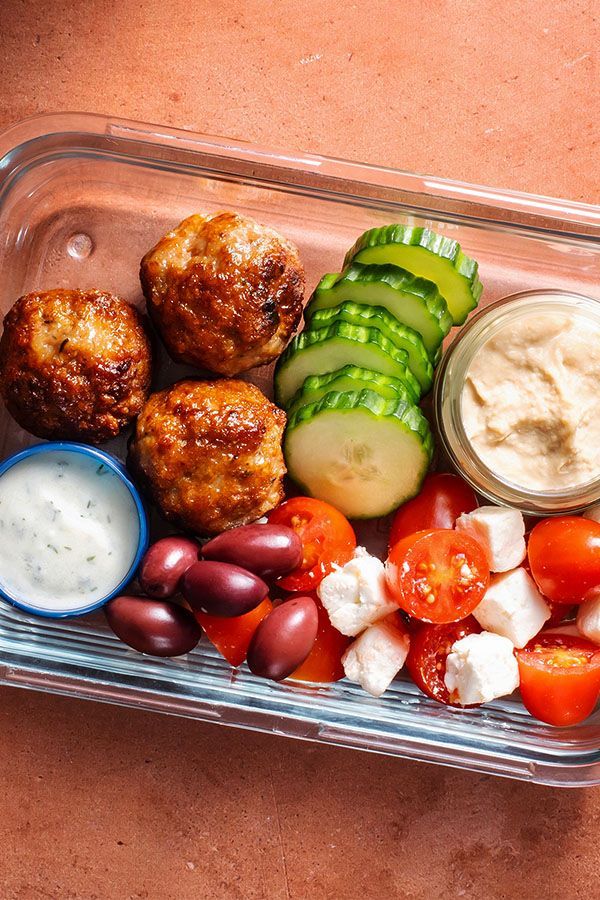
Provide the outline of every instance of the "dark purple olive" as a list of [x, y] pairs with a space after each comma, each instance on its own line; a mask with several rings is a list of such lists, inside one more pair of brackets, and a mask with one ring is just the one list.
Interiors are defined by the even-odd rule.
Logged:
[[198, 560], [200, 549], [199, 544], [189, 538], [178, 536], [173, 536], [160, 539], [150, 547], [144, 556], [140, 566], [138, 576], [141, 588], [149, 596], [156, 599], [165, 599], [174, 595], [180, 586], [181, 579], [187, 569]]
[[200, 626], [191, 612], [175, 603], [134, 596], [119, 596], [108, 602], [105, 607], [105, 612], [108, 623], [115, 634], [124, 642], [137, 651], [155, 656], [166, 657], [180, 656], [189, 652], [197, 645], [202, 633]]
[[274, 608], [259, 625], [253, 636], [248, 650], [247, 659], [248, 665], [253, 674], [277, 681], [287, 678], [302, 664], [309, 654], [316, 639], [318, 627], [318, 611], [314, 600], [307, 596], [291, 599]]
[[238, 566], [216, 561], [202, 560], [193, 564], [185, 573], [182, 583], [182, 594], [194, 610], [222, 617], [236, 617], [251, 611], [263, 601], [268, 593], [268, 588], [264, 581], [254, 574]]
[[276, 578], [289, 572], [300, 564], [302, 557], [302, 543], [295, 531], [287, 526], [264, 524], [253, 524], [238, 527], [219, 535], [206, 543], [202, 549], [202, 554], [205, 559], [221, 561], [238, 565], [264, 578]]

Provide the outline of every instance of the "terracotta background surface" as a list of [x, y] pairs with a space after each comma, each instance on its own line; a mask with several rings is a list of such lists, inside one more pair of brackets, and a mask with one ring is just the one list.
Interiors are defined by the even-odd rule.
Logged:
[[[587, 898], [598, 894], [600, 789], [561, 791], [89, 703], [4, 689], [0, 691], [0, 898], [52, 898], [372, 898]], [[594, 202], [600, 201], [598, 171], [599, 3], [547, 0], [440, 0], [355, 3], [302, 0], [235, 2], [187, 0], [81, 0], [77, 2], [0, 0], [0, 126], [42, 111], [90, 110], [242, 138], [268, 145], [309, 150], [444, 176]]]

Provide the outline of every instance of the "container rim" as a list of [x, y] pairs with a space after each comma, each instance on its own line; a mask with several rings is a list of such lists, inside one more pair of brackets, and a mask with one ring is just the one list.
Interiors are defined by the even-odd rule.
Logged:
[[289, 171], [292, 183], [294, 170], [328, 182], [327, 190], [332, 191], [331, 181], [339, 181], [338, 194], [347, 194], [349, 182], [374, 188], [390, 188], [431, 200], [465, 203], [482, 209], [482, 214], [472, 218], [505, 225], [508, 220], [494, 217], [493, 211], [506, 210], [519, 215], [521, 220], [510, 219], [508, 224], [525, 228], [524, 220], [531, 215], [546, 216], [553, 225], [547, 227], [559, 236], [565, 236], [565, 223], [586, 227], [587, 232], [576, 232], [580, 240], [600, 234], [600, 206], [572, 200], [461, 181], [397, 168], [302, 151], [291, 152], [242, 140], [96, 113], [69, 110], [41, 113], [20, 119], [0, 131], [0, 196], [5, 181], [10, 178], [13, 162], [23, 147], [54, 135], [92, 135], [110, 141], [114, 152], [118, 149], [118, 141], [141, 142], [163, 152], [156, 156], [162, 159], [165, 150], [216, 154], [221, 158], [278, 167]]

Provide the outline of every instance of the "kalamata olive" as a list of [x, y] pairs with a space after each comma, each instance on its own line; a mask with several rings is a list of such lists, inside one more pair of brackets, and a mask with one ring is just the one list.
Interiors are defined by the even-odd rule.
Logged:
[[180, 536], [171, 536], [159, 540], [150, 547], [144, 556], [139, 570], [138, 577], [142, 590], [149, 596], [156, 599], [165, 599], [174, 595], [180, 586], [181, 579], [187, 569], [198, 560], [200, 549], [199, 544], [188, 538]]
[[120, 596], [109, 601], [105, 608], [106, 619], [111, 628], [120, 639], [137, 651], [151, 655], [163, 657], [179, 656], [190, 652], [197, 644], [202, 634], [202, 630], [191, 612], [175, 603], [135, 596]]
[[318, 611], [314, 600], [307, 596], [302, 596], [287, 601], [276, 607], [259, 625], [254, 634], [247, 653], [248, 666], [254, 674], [277, 681], [287, 678], [302, 664], [309, 654], [316, 639], [318, 627]]
[[227, 563], [208, 560], [202, 560], [193, 564], [184, 575], [182, 583], [182, 592], [192, 609], [212, 615], [224, 617], [235, 617], [243, 615], [258, 606], [267, 595], [268, 588], [264, 581], [254, 574], [238, 566]]
[[286, 574], [299, 565], [302, 557], [302, 544], [300, 538], [293, 529], [282, 525], [252, 524], [235, 528], [219, 535], [206, 543], [202, 549], [202, 554], [205, 559], [222, 561], [238, 565], [264, 578], [274, 578]]

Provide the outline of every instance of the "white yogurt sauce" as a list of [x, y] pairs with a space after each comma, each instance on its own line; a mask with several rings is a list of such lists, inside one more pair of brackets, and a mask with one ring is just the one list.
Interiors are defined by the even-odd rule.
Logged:
[[0, 477], [0, 585], [5, 592], [19, 602], [44, 610], [76, 610], [93, 604], [112, 592], [127, 574], [134, 560], [139, 540], [139, 520], [136, 506], [128, 487], [108, 468], [82, 453], [56, 450], [34, 454], [15, 464]]

